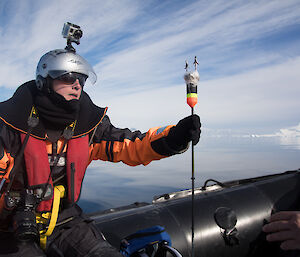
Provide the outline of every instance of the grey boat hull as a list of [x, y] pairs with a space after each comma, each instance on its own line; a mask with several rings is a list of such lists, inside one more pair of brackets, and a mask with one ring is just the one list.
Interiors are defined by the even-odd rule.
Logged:
[[[261, 229], [268, 220], [272, 212], [283, 210], [298, 210], [300, 195], [300, 170], [266, 176], [226, 182], [196, 189], [194, 213], [195, 217], [194, 238], [195, 256], [203, 257], [224, 256], [284, 256], [285, 252], [280, 250], [278, 243], [269, 243], [265, 240], [265, 236]], [[192, 215], [191, 190], [187, 190], [164, 195], [155, 199], [152, 204], [134, 204], [127, 207], [112, 209], [102, 212], [91, 214], [97, 226], [111, 244], [118, 248], [122, 239], [138, 230], [157, 225], [165, 227], [172, 240], [172, 246], [178, 250], [183, 256], [191, 256], [191, 219]], [[220, 227], [220, 223], [232, 221], [232, 213], [236, 220], [236, 224], [229, 230]], [[218, 213], [221, 209], [225, 211]]]

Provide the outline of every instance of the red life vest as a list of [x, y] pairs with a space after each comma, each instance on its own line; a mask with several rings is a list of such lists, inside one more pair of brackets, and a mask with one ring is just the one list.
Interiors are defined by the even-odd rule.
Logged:
[[[81, 191], [82, 183], [88, 163], [89, 155], [88, 135], [72, 139], [69, 140], [67, 146], [66, 160], [67, 190], [68, 201], [71, 203], [77, 202]], [[50, 168], [46, 146], [46, 142], [30, 136], [24, 151], [24, 155], [28, 184], [29, 187], [34, 186], [44, 185], [47, 183], [50, 172]], [[38, 205], [37, 211], [43, 212], [44, 211], [51, 211], [53, 199], [52, 195], [52, 199], [43, 201]], [[22, 133], [21, 137], [22, 143], [26, 135]], [[50, 177], [49, 184], [53, 187], [52, 179]]]

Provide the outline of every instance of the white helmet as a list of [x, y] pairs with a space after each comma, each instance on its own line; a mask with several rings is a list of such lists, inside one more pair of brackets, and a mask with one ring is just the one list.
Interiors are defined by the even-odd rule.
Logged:
[[62, 49], [57, 49], [49, 52], [45, 54], [41, 57], [37, 66], [36, 73], [36, 80], [37, 88], [41, 90], [46, 84], [46, 79], [48, 76], [53, 79], [55, 79], [65, 74], [73, 72], [83, 74], [87, 76], [90, 83], [95, 84], [97, 77], [92, 67], [84, 58], [77, 54], [73, 51], [70, 51]]

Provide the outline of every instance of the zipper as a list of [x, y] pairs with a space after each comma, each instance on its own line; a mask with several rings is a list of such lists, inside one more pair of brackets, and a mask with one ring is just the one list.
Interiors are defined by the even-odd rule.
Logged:
[[75, 176], [75, 164], [73, 161], [70, 165], [71, 171], [71, 193], [70, 191], [71, 195], [71, 202], [74, 203], [75, 197], [75, 180], [74, 182]]

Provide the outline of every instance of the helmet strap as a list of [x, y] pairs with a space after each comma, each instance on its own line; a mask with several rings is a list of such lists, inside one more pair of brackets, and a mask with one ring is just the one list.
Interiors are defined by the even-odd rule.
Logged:
[[52, 78], [49, 77], [45, 78], [40, 75], [38, 75], [36, 79], [36, 83], [37, 89], [46, 94], [50, 94], [52, 89]]

